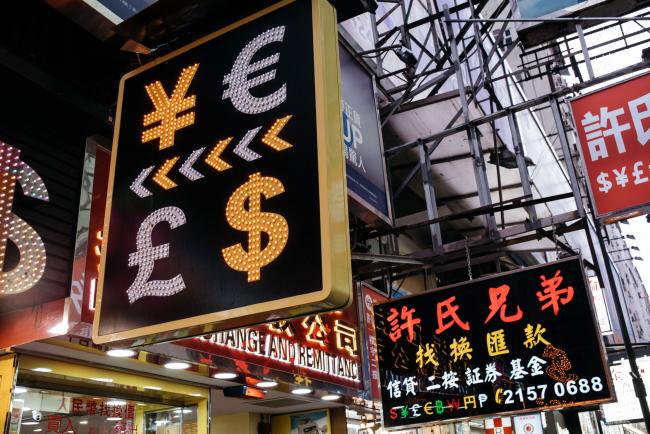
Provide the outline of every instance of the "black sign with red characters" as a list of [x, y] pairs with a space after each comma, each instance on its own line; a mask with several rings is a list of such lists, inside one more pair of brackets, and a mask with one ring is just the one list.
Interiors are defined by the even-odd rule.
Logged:
[[374, 306], [384, 423], [387, 428], [495, 414], [573, 406], [610, 400], [612, 396], [609, 375], [580, 259], [573, 258], [447, 287], [420, 295], [393, 300]]

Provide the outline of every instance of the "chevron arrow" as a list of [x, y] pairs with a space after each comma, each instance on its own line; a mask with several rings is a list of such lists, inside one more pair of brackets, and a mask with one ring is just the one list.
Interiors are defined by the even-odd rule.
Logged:
[[286, 141], [278, 137], [280, 133], [292, 117], [292, 115], [289, 115], [282, 118], [276, 120], [276, 121], [273, 125], [267, 132], [262, 139], [262, 143], [263, 143], [277, 151], [282, 151], [286, 149], [291, 148], [293, 145]]
[[253, 139], [257, 134], [262, 127], [258, 127], [248, 131], [246, 134], [238, 144], [233, 151], [233, 153], [245, 160], [249, 162], [260, 158], [262, 156], [248, 148], [249, 145]]
[[205, 149], [205, 146], [192, 152], [189, 157], [185, 160], [179, 169], [180, 173], [192, 181], [200, 179], [205, 176], [192, 167], [196, 161], [198, 159]]
[[151, 166], [142, 170], [140, 173], [130, 186], [130, 189], [137, 195], [141, 198], [143, 198], [151, 195], [152, 193], [142, 185], [144, 181], [155, 167], [156, 166]]
[[178, 185], [173, 181], [166, 176], [180, 158], [181, 157], [177, 156], [164, 161], [166, 162], [157, 170], [155, 176], [151, 179], [155, 182], [160, 186], [166, 190], [176, 187]]
[[218, 142], [210, 152], [204, 161], [210, 166], [220, 172], [228, 169], [232, 167], [232, 166], [222, 159], [220, 157], [223, 152], [233, 138], [229, 137]]

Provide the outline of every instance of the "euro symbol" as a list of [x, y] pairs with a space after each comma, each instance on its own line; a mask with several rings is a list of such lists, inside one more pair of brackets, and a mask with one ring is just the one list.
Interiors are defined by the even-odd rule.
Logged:
[[138, 271], [135, 279], [127, 291], [128, 299], [131, 304], [143, 297], [148, 296], [166, 297], [177, 293], [185, 289], [185, 284], [180, 274], [168, 280], [158, 280], [148, 281], [155, 267], [155, 261], [169, 257], [169, 243], [153, 246], [151, 236], [155, 226], [164, 221], [169, 223], [170, 228], [174, 229], [186, 223], [186, 217], [182, 210], [176, 207], [165, 207], [155, 211], [148, 216], [139, 227], [136, 240], [136, 252], [128, 254], [128, 267], [138, 266]]
[[[278, 179], [271, 177], [262, 177], [260, 173], [255, 173], [249, 176], [249, 181], [238, 187], [228, 200], [226, 208], [226, 218], [229, 225], [238, 230], [248, 232], [248, 251], [238, 244], [223, 249], [222, 253], [227, 264], [234, 270], [247, 272], [247, 278], [248, 282], [260, 280], [260, 270], [278, 257], [286, 245], [288, 238], [288, 223], [280, 214], [261, 212], [261, 197], [270, 198], [284, 192], [284, 186]], [[268, 233], [268, 242], [262, 250], [262, 232]], [[248, 202], [248, 210], [243, 206]]]
[[249, 80], [248, 76], [262, 69], [275, 64], [279, 61], [279, 52], [258, 61], [251, 63], [253, 57], [260, 49], [273, 42], [283, 42], [285, 26], [280, 26], [268, 30], [256, 37], [245, 46], [235, 60], [231, 72], [224, 77], [223, 84], [229, 86], [223, 93], [223, 100], [230, 98], [234, 107], [242, 113], [251, 114], [263, 113], [276, 107], [286, 100], [286, 83], [273, 93], [264, 97], [256, 97], [251, 94], [250, 89], [273, 80], [277, 74], [275, 68]]

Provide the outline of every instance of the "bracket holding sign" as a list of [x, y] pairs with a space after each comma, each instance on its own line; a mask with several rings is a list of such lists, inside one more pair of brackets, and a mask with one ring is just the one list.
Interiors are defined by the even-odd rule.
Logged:
[[136, 345], [165, 341], [344, 307], [351, 302], [352, 293], [345, 181], [345, 166], [341, 129], [337, 34], [335, 10], [326, 0], [295, 1], [286, 0], [199, 40], [126, 75], [121, 82], [104, 232], [104, 244], [93, 338], [98, 343], [118, 341]]

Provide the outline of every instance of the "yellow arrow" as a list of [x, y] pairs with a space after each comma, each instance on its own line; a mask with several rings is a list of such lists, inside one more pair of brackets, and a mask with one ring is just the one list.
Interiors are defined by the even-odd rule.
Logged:
[[167, 160], [157, 171], [155, 175], [152, 179], [160, 186], [166, 190], [176, 187], [178, 185], [173, 181], [166, 176], [180, 158], [177, 156]]
[[206, 158], [205, 161], [208, 165], [220, 172], [228, 169], [233, 167], [225, 161], [220, 158], [220, 156], [227, 146], [232, 141], [233, 137], [229, 137], [222, 140], [217, 143]]
[[292, 115], [289, 115], [282, 118], [276, 120], [276, 121], [273, 125], [267, 132], [262, 139], [262, 142], [277, 151], [281, 151], [289, 148], [293, 146], [293, 145], [286, 141], [278, 137], [279, 134], [283, 129], [292, 117]]

